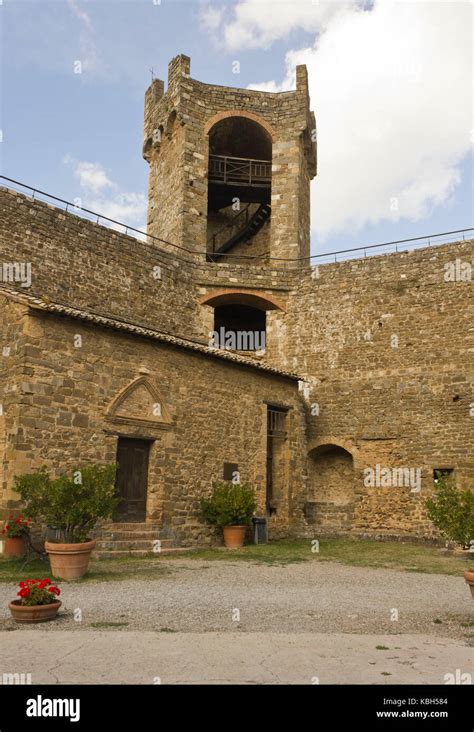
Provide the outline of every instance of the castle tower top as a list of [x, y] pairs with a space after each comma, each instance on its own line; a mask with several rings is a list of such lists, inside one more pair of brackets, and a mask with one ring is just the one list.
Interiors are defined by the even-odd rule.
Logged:
[[161, 79], [153, 80], [145, 95], [145, 110], [143, 155], [150, 165], [148, 225], [149, 233], [192, 250], [215, 261], [225, 261], [230, 256], [294, 258], [309, 256], [309, 181], [316, 175], [316, 127], [314, 114], [310, 110], [307, 68], [303, 66], [296, 67], [296, 90], [277, 93], [205, 84], [190, 77], [190, 57], [180, 54], [169, 62], [167, 90]]

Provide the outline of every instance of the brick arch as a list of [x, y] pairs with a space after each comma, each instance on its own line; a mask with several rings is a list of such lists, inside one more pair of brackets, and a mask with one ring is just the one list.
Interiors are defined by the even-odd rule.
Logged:
[[236, 304], [252, 306], [261, 310], [274, 310], [285, 311], [284, 306], [279, 300], [272, 295], [253, 290], [247, 290], [235, 288], [221, 288], [205, 295], [199, 299], [200, 305], [208, 305], [213, 307], [230, 304]]
[[243, 117], [251, 120], [255, 122], [265, 129], [270, 136], [273, 144], [276, 140], [276, 133], [270, 124], [262, 117], [252, 112], [246, 112], [238, 110], [229, 110], [227, 111], [219, 112], [207, 120], [204, 127], [204, 133], [208, 134], [215, 125], [222, 120], [231, 117]]

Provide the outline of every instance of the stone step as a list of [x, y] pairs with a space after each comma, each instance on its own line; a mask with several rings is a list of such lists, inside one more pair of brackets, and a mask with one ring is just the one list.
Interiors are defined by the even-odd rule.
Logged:
[[123, 550], [99, 550], [94, 552], [94, 558], [99, 559], [111, 559], [125, 557], [158, 557], [162, 555], [178, 554], [186, 552], [198, 551], [198, 548], [176, 547], [170, 547], [168, 548], [164, 548], [160, 553], [156, 553], [141, 549]]
[[105, 523], [100, 526], [100, 531], [115, 530], [128, 530], [132, 531], [151, 530], [157, 530], [161, 528], [158, 523], [140, 522], [129, 522], [125, 523], [119, 522], [111, 522], [109, 523]]
[[[151, 540], [143, 539], [123, 540], [109, 539], [106, 537], [97, 541], [96, 547], [99, 551], [103, 549], [106, 550], [143, 550], [154, 553], [153, 548], [155, 539]], [[172, 544], [171, 540], [160, 540], [161, 544], [161, 548], [169, 548]]]
[[170, 539], [160, 539], [159, 531], [155, 530], [140, 531], [116, 530], [112, 530], [110, 531], [101, 531], [98, 541], [108, 540], [106, 541], [117, 540], [147, 540], [152, 541], [159, 539], [162, 541], [170, 541]]

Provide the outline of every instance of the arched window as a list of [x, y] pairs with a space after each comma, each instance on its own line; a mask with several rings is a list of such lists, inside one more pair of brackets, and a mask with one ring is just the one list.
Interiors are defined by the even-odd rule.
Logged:
[[214, 308], [214, 328], [211, 345], [228, 350], [249, 351], [258, 351], [262, 352], [266, 350], [266, 310], [283, 310], [282, 305], [271, 295], [257, 291], [244, 291], [236, 289], [222, 289], [206, 295], [200, 301], [202, 305], [207, 305]]
[[218, 261], [228, 254], [242, 254], [243, 245], [252, 244], [252, 253], [263, 254], [266, 247], [264, 228], [270, 217], [271, 183], [272, 139], [270, 132], [255, 120], [244, 116], [236, 115], [223, 118], [216, 122], [209, 131], [208, 190], [208, 259]]

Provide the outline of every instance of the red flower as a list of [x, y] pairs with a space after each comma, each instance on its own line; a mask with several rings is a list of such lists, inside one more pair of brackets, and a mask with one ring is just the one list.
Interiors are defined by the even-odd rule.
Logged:
[[22, 588], [17, 594], [19, 596], [23, 598], [25, 598], [29, 596], [30, 594], [30, 589], [26, 587]]
[[50, 586], [47, 591], [56, 595], [57, 596], [61, 595], [60, 594], [60, 590], [59, 588], [54, 586]]

